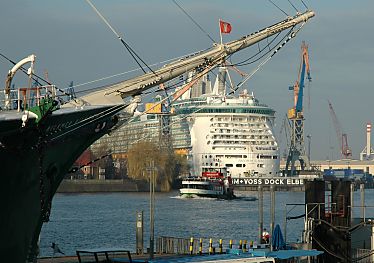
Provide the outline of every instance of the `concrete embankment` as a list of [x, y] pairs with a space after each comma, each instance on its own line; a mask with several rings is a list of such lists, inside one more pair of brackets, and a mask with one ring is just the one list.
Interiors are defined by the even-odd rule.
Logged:
[[[298, 186], [274, 186], [274, 191], [278, 191], [283, 192], [281, 191], [294, 192], [304, 192], [305, 190], [305, 189], [304, 185], [300, 185]], [[234, 189], [236, 191], [258, 191], [258, 186], [246, 186], [242, 185], [240, 186], [235, 186]], [[270, 187], [268, 184], [267, 186], [263, 186], [262, 191], [270, 191]]]
[[144, 181], [138, 181], [127, 179], [122, 180], [63, 180], [59, 187], [57, 191], [59, 193], [84, 193], [105, 192], [144, 192], [149, 191], [149, 186], [148, 182]]

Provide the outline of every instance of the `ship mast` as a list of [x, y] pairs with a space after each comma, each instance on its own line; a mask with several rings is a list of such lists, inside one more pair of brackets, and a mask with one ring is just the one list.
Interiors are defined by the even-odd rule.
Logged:
[[[307, 12], [290, 17], [271, 26], [265, 28], [259, 31], [230, 42], [223, 44], [215, 44], [209, 50], [196, 53], [188, 57], [179, 60], [164, 66], [158, 70], [127, 80], [105, 87], [99, 91], [93, 92], [80, 98], [88, 105], [101, 105], [122, 104], [125, 97], [137, 95], [150, 88], [158, 85], [196, 68], [204, 68], [216, 66], [224, 61], [228, 56], [257, 43], [262, 40], [280, 32], [293, 27], [300, 23], [304, 24], [316, 14], [312, 11], [305, 11]], [[293, 33], [291, 37], [296, 36]]]

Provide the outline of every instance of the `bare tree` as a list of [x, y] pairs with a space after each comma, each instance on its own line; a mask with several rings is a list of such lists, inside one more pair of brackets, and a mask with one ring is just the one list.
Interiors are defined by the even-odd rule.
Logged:
[[128, 177], [135, 179], [140, 179], [149, 180], [149, 169], [152, 162], [155, 165], [156, 179], [158, 185], [161, 191], [170, 191], [172, 185], [175, 179], [179, 174], [181, 170], [185, 165], [183, 159], [177, 156], [171, 151], [161, 149], [152, 142], [143, 141], [133, 145], [128, 152]]

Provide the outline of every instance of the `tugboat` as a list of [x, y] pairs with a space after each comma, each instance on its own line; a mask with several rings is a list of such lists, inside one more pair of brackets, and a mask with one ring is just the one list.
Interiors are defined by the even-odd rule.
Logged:
[[235, 198], [232, 184], [231, 177], [227, 175], [227, 171], [226, 167], [219, 168], [203, 167], [203, 171], [201, 176], [195, 177], [188, 177], [182, 181], [182, 187], [180, 190], [180, 196], [189, 198], [196, 197], [206, 197], [224, 199], [231, 199]]

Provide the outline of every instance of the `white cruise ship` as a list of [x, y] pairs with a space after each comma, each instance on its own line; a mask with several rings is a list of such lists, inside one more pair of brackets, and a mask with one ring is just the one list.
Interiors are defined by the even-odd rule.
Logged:
[[[265, 177], [273, 177], [279, 175], [279, 148], [273, 130], [275, 116], [275, 111], [266, 105], [260, 104], [253, 94], [245, 90], [238, 96], [232, 96], [226, 95], [225, 80], [225, 70], [220, 69], [214, 88], [210, 88], [210, 81], [206, 78], [190, 92], [173, 104], [175, 113], [172, 127], [173, 140], [183, 145], [183, 140], [186, 144], [185, 147], [190, 149], [190, 161], [193, 175], [201, 175], [203, 166], [218, 167], [227, 167], [228, 173], [232, 178]], [[192, 97], [193, 93], [199, 96]], [[185, 129], [185, 134], [180, 130]]]

